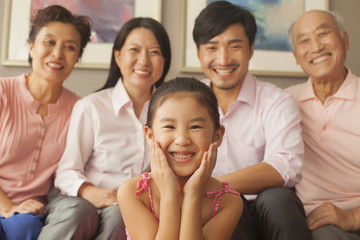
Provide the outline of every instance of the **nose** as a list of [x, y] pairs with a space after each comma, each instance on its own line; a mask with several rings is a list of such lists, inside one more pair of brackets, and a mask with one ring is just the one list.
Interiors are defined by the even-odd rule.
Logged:
[[318, 52], [322, 50], [323, 45], [321, 41], [322, 40], [317, 39], [319, 38], [314, 37], [311, 42], [311, 48], [312, 52]]
[[191, 139], [187, 131], [181, 130], [183, 131], [178, 131], [178, 133], [176, 135], [175, 142], [174, 140], [175, 144], [176, 144], [180, 146], [184, 146], [192, 144], [191, 143]]
[[139, 55], [138, 58], [138, 62], [145, 65], [149, 62], [149, 54], [146, 50], [142, 50]]
[[227, 48], [223, 47], [219, 48], [218, 51], [217, 58], [218, 64], [223, 65], [227, 65], [229, 58], [229, 53]]
[[63, 54], [63, 50], [61, 46], [55, 46], [53, 49], [53, 53], [52, 51], [53, 56], [57, 59], [61, 59]]

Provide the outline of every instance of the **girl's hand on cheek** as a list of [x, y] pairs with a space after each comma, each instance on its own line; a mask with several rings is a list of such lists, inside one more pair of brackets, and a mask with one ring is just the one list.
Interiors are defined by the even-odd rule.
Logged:
[[199, 167], [190, 178], [187, 182], [184, 187], [184, 193], [201, 193], [204, 191], [205, 187], [209, 180], [216, 163], [217, 155], [218, 143], [212, 143], [209, 147], [208, 151], [204, 153], [201, 163]]
[[173, 171], [170, 167], [168, 163], [167, 159], [163, 151], [160, 147], [158, 143], [151, 139], [150, 145], [151, 169], [151, 176], [156, 184], [161, 194], [177, 194], [180, 192], [180, 188], [176, 179], [175, 175]]

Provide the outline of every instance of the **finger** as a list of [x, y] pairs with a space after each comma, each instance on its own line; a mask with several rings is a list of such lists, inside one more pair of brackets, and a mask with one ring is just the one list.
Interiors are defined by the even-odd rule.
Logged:
[[312, 219], [311, 222], [310, 220], [308, 226], [309, 230], [314, 230], [321, 226], [330, 224], [330, 222], [328, 218], [327, 217], [323, 217], [323, 218], [316, 219]]
[[208, 152], [204, 152], [203, 157], [202, 159], [199, 167], [196, 171], [198, 171], [201, 175], [202, 177], [206, 171], [208, 164]]
[[156, 142], [155, 145], [156, 145], [157, 155], [158, 160], [161, 167], [161, 169], [163, 169], [169, 167], [166, 156], [165, 155], [159, 144], [159, 143]]
[[208, 160], [212, 171], [214, 167], [215, 167], [217, 158], [217, 152], [218, 144], [216, 143], [212, 143], [211, 145], [210, 143], [209, 150], [209, 155]]
[[329, 223], [328, 216], [328, 214], [320, 209], [317, 209], [317, 210], [310, 213], [306, 221], [309, 229], [312, 230], [313, 230], [321, 226]]
[[150, 160], [151, 170], [156, 169], [157, 165], [156, 150], [155, 145], [153, 140], [150, 140]]

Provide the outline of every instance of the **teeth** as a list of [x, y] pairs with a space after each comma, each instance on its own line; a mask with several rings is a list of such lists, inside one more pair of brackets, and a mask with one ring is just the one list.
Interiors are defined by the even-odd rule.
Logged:
[[177, 154], [173, 153], [172, 155], [176, 158], [183, 159], [185, 159], [190, 157], [194, 154]]
[[216, 72], [221, 75], [227, 75], [232, 72], [232, 69], [226, 70], [218, 70], [217, 68]]
[[133, 71], [138, 74], [147, 75], [149, 75], [151, 73], [147, 71], [138, 70]]
[[324, 61], [330, 57], [328, 56], [324, 56], [317, 58], [313, 60], [313, 62], [314, 64]]
[[59, 69], [63, 67], [62, 66], [61, 64], [52, 63], [48, 63], [48, 64], [50, 67]]

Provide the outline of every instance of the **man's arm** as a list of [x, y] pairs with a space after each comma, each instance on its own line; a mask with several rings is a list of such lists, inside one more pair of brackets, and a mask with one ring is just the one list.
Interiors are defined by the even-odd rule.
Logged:
[[265, 189], [270, 188], [268, 187], [282, 186], [284, 185], [284, 181], [280, 174], [270, 165], [266, 163], [260, 163], [242, 169], [232, 173], [219, 177], [217, 178], [221, 181], [228, 182], [229, 184], [229, 188], [234, 189], [239, 192], [243, 194], [256, 194]]
[[278, 186], [293, 187], [296, 183], [300, 181], [301, 175], [304, 147], [302, 138], [300, 122], [301, 120], [298, 108], [295, 101], [289, 94], [282, 92], [274, 92], [275, 97], [267, 98], [262, 99], [263, 103], [259, 104], [260, 109], [258, 114], [261, 119], [264, 137], [266, 142], [264, 149], [264, 158], [262, 162], [253, 165], [223, 176], [217, 178], [221, 181], [225, 181], [229, 183], [231, 187], [243, 194], [256, 194], [265, 189]]

